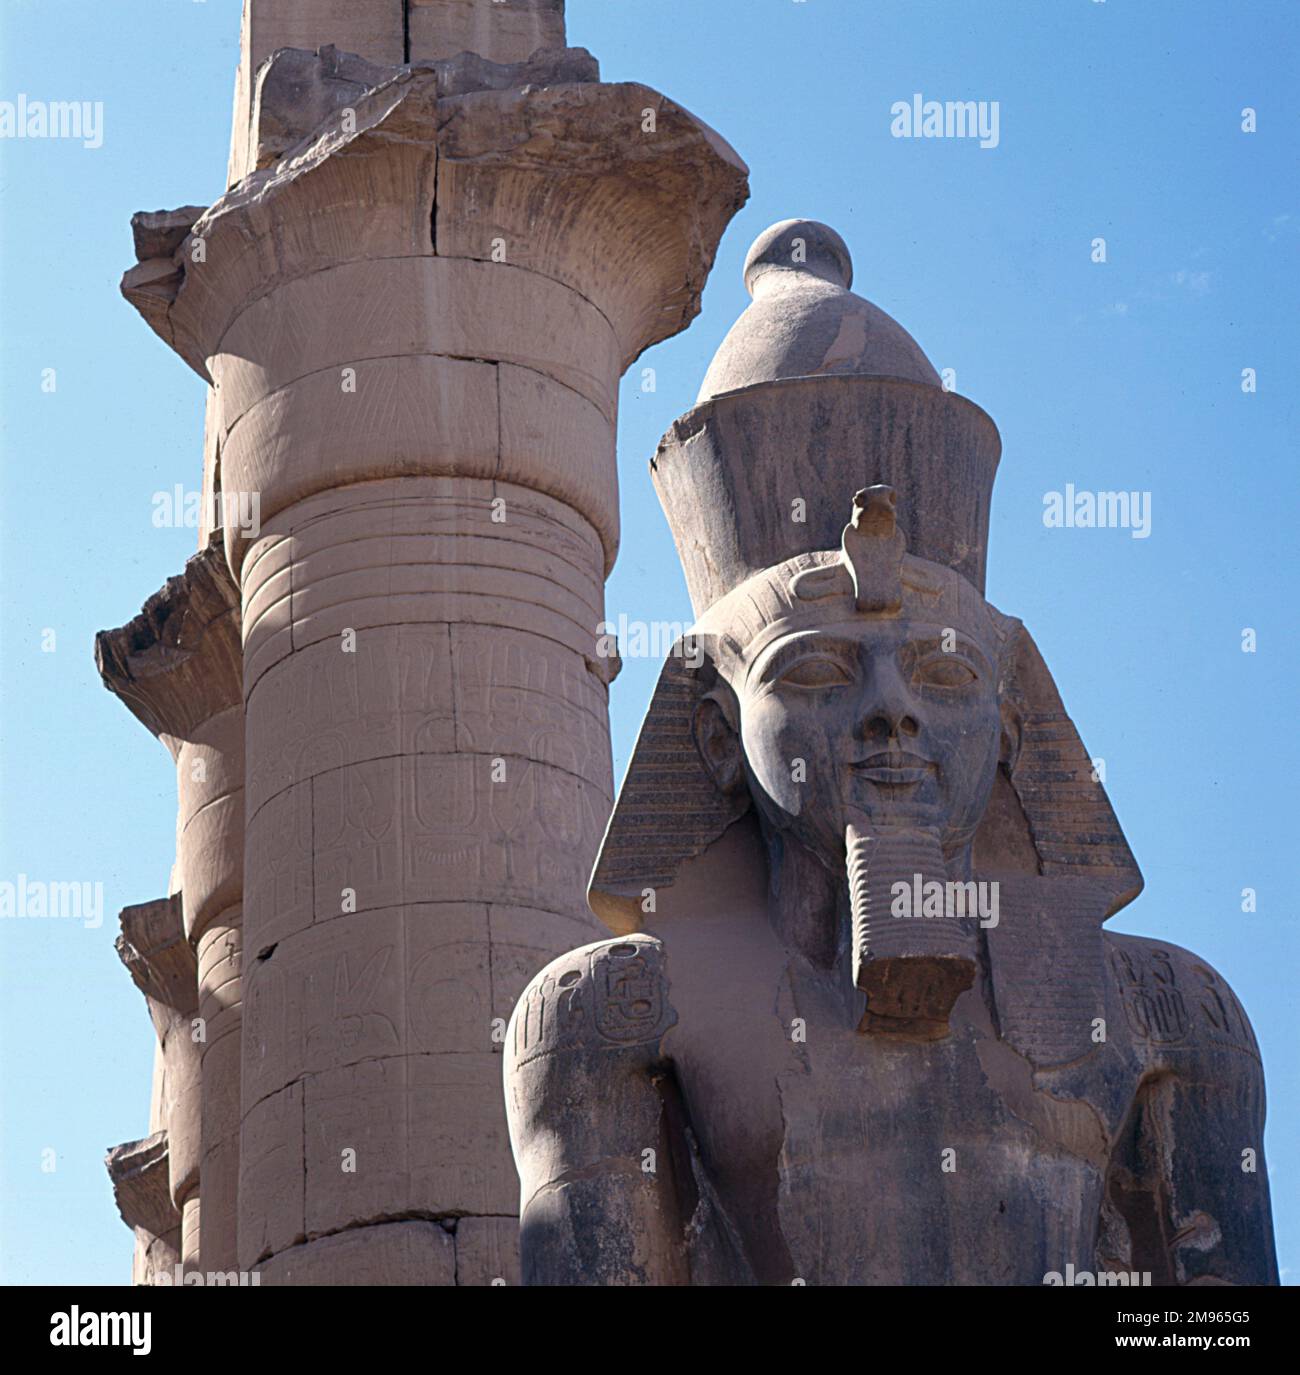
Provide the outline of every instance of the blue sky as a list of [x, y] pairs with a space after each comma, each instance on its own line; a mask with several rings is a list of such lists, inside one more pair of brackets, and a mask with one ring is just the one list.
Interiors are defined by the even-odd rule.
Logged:
[[[746, 302], [739, 271], [749, 242], [772, 221], [802, 215], [831, 222], [853, 249], [857, 289], [896, 317], [1000, 426], [1005, 449], [993, 507], [988, 595], [1033, 631], [1091, 754], [1105, 759], [1108, 791], [1148, 881], [1144, 894], [1113, 925], [1193, 948], [1227, 976], [1247, 1008], [1263, 1048], [1271, 1104], [1267, 1140], [1281, 1267], [1300, 1278], [1300, 1121], [1297, 1106], [1296, 696], [1297, 330], [1299, 8], [1288, 0], [1052, 0], [1051, 4], [905, 0], [569, 0], [569, 42], [592, 49], [607, 80], [637, 80], [665, 92], [720, 130], [750, 164], [753, 199], [728, 231], [697, 323], [644, 358], [624, 387], [620, 439], [624, 547], [607, 592], [610, 618], [690, 621], [689, 601], [645, 465], [662, 431], [690, 405], [714, 349]], [[163, 894], [174, 852], [175, 780], [168, 756], [99, 684], [90, 653], [95, 630], [124, 623], [194, 549], [195, 531], [152, 527], [152, 494], [200, 478], [203, 387], [118, 296], [133, 210], [209, 202], [224, 190], [239, 0], [2, 0], [0, 98], [103, 101], [103, 143], [0, 141], [0, 349], [3, 807], [0, 876], [103, 882], [104, 925], [0, 921], [0, 1281], [118, 1283], [129, 1279], [131, 1238], [116, 1216], [101, 1158], [108, 1146], [146, 1132], [153, 1030], [112, 946], [118, 908]], [[891, 104], [914, 95], [999, 102], [999, 143], [891, 138]], [[1044, 493], [1075, 488], [1150, 492], [1152, 534], [1044, 527]], [[616, 771], [621, 776], [658, 668], [633, 659], [613, 688]], [[1241, 131], [1242, 108], [1258, 110], [1257, 132]], [[657, 391], [639, 390], [643, 366], [656, 369]], [[1257, 392], [1242, 393], [1242, 369], [1256, 369]], [[1256, 630], [1257, 653], [1242, 653], [1242, 629]], [[1240, 911], [1245, 887], [1257, 890], [1257, 911]]]

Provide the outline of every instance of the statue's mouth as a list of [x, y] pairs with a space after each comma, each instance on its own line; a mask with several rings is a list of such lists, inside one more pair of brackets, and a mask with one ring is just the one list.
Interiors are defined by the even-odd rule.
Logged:
[[855, 775], [877, 784], [897, 786], [921, 783], [931, 777], [935, 771], [935, 765], [922, 757], [900, 752], [881, 752], [873, 755], [850, 766]]

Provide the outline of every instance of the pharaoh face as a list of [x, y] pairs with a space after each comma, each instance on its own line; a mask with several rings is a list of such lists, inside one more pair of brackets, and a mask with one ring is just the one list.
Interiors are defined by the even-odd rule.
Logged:
[[768, 641], [752, 659], [729, 672], [734, 720], [730, 724], [751, 795], [766, 823], [791, 834], [833, 869], [842, 866], [846, 824], [936, 831], [946, 852], [955, 852], [970, 841], [988, 802], [1003, 734], [998, 697], [998, 658], [984, 627], [934, 623], [923, 618], [855, 616], [850, 605], [844, 615], [830, 616]]
[[790, 831], [825, 859], [840, 855], [847, 821], [861, 816], [872, 826], [938, 830], [946, 847], [960, 844], [972, 835], [987, 802], [997, 762], [1000, 733], [995, 660], [968, 632], [912, 620], [860, 620], [838, 622], [784, 637], [767, 647], [747, 672], [739, 697], [740, 737], [753, 797], [769, 821]]
[[757, 574], [710, 610], [718, 646], [715, 662], [726, 688], [712, 693], [696, 714], [696, 742], [721, 788], [738, 788], [743, 781], [767, 827], [791, 834], [833, 871], [844, 866], [846, 829], [929, 831], [950, 858], [969, 845], [988, 802], [1003, 741], [999, 656], [1010, 626], [963, 577], [939, 565], [906, 556], [892, 488], [877, 486], [858, 491], [840, 551], [811, 554]]

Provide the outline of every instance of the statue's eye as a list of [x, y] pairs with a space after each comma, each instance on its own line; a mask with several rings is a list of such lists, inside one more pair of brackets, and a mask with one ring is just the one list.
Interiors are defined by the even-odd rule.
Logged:
[[846, 685], [852, 681], [845, 670], [833, 660], [819, 657], [802, 659], [783, 673], [780, 680], [782, 684], [803, 688], [828, 688]]
[[962, 688], [972, 684], [978, 680], [978, 673], [964, 658], [951, 654], [938, 654], [923, 660], [916, 669], [918, 679], [925, 685], [946, 688]]

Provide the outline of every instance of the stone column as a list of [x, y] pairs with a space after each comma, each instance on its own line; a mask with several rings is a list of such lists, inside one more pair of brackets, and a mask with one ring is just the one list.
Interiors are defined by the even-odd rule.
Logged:
[[[185, 1074], [194, 1079], [193, 1122], [186, 1115], [183, 1139], [168, 1119], [173, 1197], [183, 1214], [182, 1249], [184, 1262], [210, 1270], [235, 1268], [240, 1080], [240, 978], [244, 828], [242, 660], [238, 595], [219, 545], [191, 558], [183, 575], [170, 580], [129, 625], [97, 636], [96, 655], [103, 680], [162, 742], [176, 760], [179, 800], [175, 910], [178, 930], [160, 932], [153, 917], [145, 934], [152, 940], [178, 939], [188, 961], [188, 988], [181, 988], [181, 949], [170, 953], [165, 1005], [185, 1021]], [[152, 957], [124, 926], [124, 936], [146, 965]], [[171, 1079], [181, 1073], [166, 1059]], [[145, 990], [156, 1003], [164, 994]], [[181, 1035], [169, 1022], [167, 1036]], [[153, 905], [127, 912], [153, 912]]]
[[[242, 588], [247, 745], [245, 967], [239, 1258], [271, 1282], [486, 1283], [515, 1277], [518, 1185], [509, 1153], [500, 1080], [500, 1036], [527, 978], [556, 953], [599, 936], [584, 892], [613, 796], [606, 706], [614, 662], [600, 654], [603, 584], [617, 552], [616, 402], [619, 376], [641, 351], [690, 323], [722, 229], [746, 196], [744, 165], [712, 131], [646, 87], [602, 85], [586, 52], [552, 48], [511, 66], [471, 55], [386, 69], [364, 54], [280, 50], [256, 74], [246, 177], [184, 232], [178, 221], [124, 280], [125, 295], [214, 389], [216, 485], [229, 501], [256, 494], [262, 521], [256, 534], [226, 523], [227, 554]], [[493, 51], [512, 52], [498, 25], [535, 11], [547, 39], [562, 41], [558, 4], [447, 3]], [[422, 23], [438, 6], [410, 7]]]

